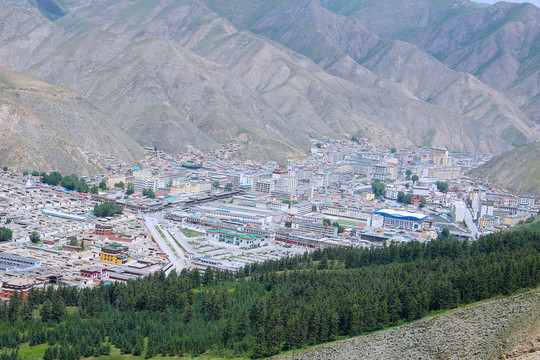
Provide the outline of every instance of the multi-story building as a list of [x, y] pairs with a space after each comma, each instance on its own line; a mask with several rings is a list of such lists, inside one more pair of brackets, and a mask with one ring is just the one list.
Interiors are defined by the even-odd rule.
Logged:
[[486, 195], [485, 191], [482, 190], [477, 188], [474, 188], [471, 193], [471, 208], [475, 210], [480, 210], [481, 202], [486, 199]]
[[360, 220], [366, 220], [370, 213], [366, 212], [362, 208], [351, 206], [350, 207], [333, 205], [323, 205], [321, 208], [322, 213], [324, 214], [355, 219]]
[[495, 224], [496, 219], [492, 216], [484, 216], [480, 218], [478, 222], [479, 228], [483, 229], [489, 227], [493, 227]]
[[398, 194], [401, 191], [403, 191], [403, 188], [401, 187], [389, 185], [386, 188], [385, 198], [390, 199], [397, 200]]
[[373, 174], [372, 179], [374, 180], [385, 181], [385, 180], [390, 178], [391, 177], [390, 172], [390, 167], [386, 165], [379, 165], [381, 164], [373, 166]]
[[301, 216], [309, 213], [312, 212], [312, 205], [311, 203], [303, 202], [304, 203], [291, 204], [291, 206], [288, 212], [292, 215], [299, 215]]
[[493, 202], [483, 201], [481, 205], [478, 214], [478, 218], [481, 218], [485, 216], [493, 216], [494, 208], [494, 204]]
[[112, 234], [113, 228], [111, 225], [105, 224], [99, 224], [99, 223], [95, 225], [94, 234], [96, 235], [105, 236], [109, 236]]
[[436, 155], [433, 159], [435, 165], [437, 166], [446, 167], [450, 167], [452, 164], [450, 156]]
[[466, 204], [461, 201], [454, 201], [454, 202], [451, 207], [451, 214], [453, 222], [457, 223], [460, 222], [464, 221], [465, 217], [466, 209]]
[[118, 264], [124, 264], [128, 263], [130, 259], [128, 247], [115, 242], [111, 244], [102, 248], [100, 254], [100, 260], [103, 261]]
[[292, 228], [304, 233], [315, 233], [324, 234], [325, 236], [330, 235], [337, 235], [337, 228], [330, 225], [326, 225], [319, 221], [311, 221], [302, 220], [298, 221], [293, 221]]
[[267, 180], [260, 180], [256, 182], [254, 187], [254, 191], [259, 192], [265, 193], [269, 193], [274, 190], [275, 185], [274, 181], [270, 179], [265, 179]]
[[431, 147], [429, 150], [429, 156], [430, 160], [434, 160], [436, 156], [439, 156], [448, 157], [449, 154], [447, 149], [445, 148], [435, 147]]
[[531, 194], [526, 194], [528, 195], [519, 195], [518, 198], [518, 204], [521, 205], [531, 206], [531, 207], [535, 205], [535, 196]]
[[392, 227], [397, 228], [403, 228], [411, 230], [421, 229], [424, 227], [423, 224], [428, 217], [427, 215], [419, 213], [415, 213], [390, 209], [382, 209], [374, 212], [376, 214], [380, 215], [384, 217], [384, 226]]
[[165, 182], [162, 180], [157, 178], [151, 177], [138, 177], [133, 180], [134, 187], [135, 189], [139, 190], [150, 189], [155, 192], [161, 187], [165, 187]]
[[459, 178], [463, 173], [460, 167], [454, 166], [435, 166], [437, 167], [432, 167], [428, 169], [428, 176], [442, 180], [450, 180]]
[[35, 283], [35, 279], [23, 278], [14, 278], [7, 280], [3, 281], [2, 286], [1, 293], [0, 291], [1, 298], [6, 299], [10, 299], [13, 294], [17, 293], [21, 294], [22, 298], [25, 299], [28, 297], [28, 292], [34, 287]]

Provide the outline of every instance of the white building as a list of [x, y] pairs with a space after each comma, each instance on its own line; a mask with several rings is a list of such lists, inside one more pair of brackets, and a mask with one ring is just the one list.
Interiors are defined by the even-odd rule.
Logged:
[[419, 213], [415, 213], [390, 209], [382, 209], [374, 212], [375, 214], [380, 215], [384, 217], [384, 226], [396, 228], [403, 228], [411, 230], [420, 229], [423, 227], [424, 219], [425, 221], [428, 217], [427, 215]]
[[464, 221], [465, 217], [466, 209], [466, 204], [461, 201], [454, 201], [451, 208], [451, 214], [453, 222], [456, 223]]
[[494, 203], [492, 202], [483, 201], [480, 207], [480, 209], [478, 214], [478, 218], [481, 218], [487, 216], [493, 216], [494, 208]]
[[304, 215], [309, 213], [312, 212], [312, 205], [311, 203], [303, 202], [304, 203], [292, 204], [289, 210], [290, 215]]

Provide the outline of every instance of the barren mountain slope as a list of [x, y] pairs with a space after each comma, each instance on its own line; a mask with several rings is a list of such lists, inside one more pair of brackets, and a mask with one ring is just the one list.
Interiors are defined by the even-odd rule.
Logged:
[[[504, 140], [479, 122], [444, 111], [432, 105], [413, 100], [401, 95], [388, 96], [358, 84], [330, 75], [314, 65], [306, 67], [294, 62], [288, 55], [288, 51], [272, 46], [261, 39], [245, 32], [228, 38], [226, 42], [220, 42], [199, 50], [205, 56], [235, 71], [247, 84], [261, 92], [267, 101], [276, 107], [290, 124], [295, 124], [312, 134], [324, 134], [331, 135], [330, 131], [355, 133], [355, 129], [360, 130], [367, 136], [385, 145], [403, 145], [444, 144], [452, 148], [477, 148], [504, 147]], [[491, 135], [483, 137], [475, 136], [480, 133]], [[229, 49], [242, 49], [233, 52]]]
[[[359, 337], [318, 346], [305, 350], [295, 351], [272, 357], [281, 360], [297, 360], [308, 359], [312, 360], [327, 359], [345, 360], [362, 359], [370, 360], [377, 359], [409, 359], [422, 360], [445, 359], [493, 359], [511, 352], [517, 344], [526, 345], [530, 340], [535, 341], [540, 334], [540, 290], [536, 289], [525, 293], [501, 299], [489, 301], [453, 310], [441, 315], [418, 321], [408, 325], [400, 326]], [[534, 346], [527, 349], [533, 357], [523, 357], [523, 359], [537, 358], [540, 350]]]
[[[295, 156], [308, 149], [310, 137], [323, 136], [337, 137], [362, 132], [381, 145], [404, 146], [442, 145], [456, 151], [502, 151], [538, 138], [537, 129], [511, 102], [470, 75], [454, 72], [425, 53], [406, 43], [381, 39], [358, 22], [332, 13], [310, 0], [293, 0], [262, 3], [243, 0], [206, 2], [162, 0], [59, 0], [67, 15], [52, 23], [22, 2], [2, 0], [0, 4], [7, 10], [0, 13], [0, 23], [15, 24], [20, 18], [26, 26], [6, 26], [0, 34], [0, 61], [14, 69], [28, 73], [74, 91], [96, 107], [141, 145], [155, 145], [167, 151], [179, 151], [189, 144], [208, 150], [226, 142], [234, 141], [246, 145], [242, 155], [269, 158]], [[236, 29], [255, 28], [263, 34], [269, 29], [285, 29], [281, 41], [293, 51], [264, 37]], [[319, 57], [313, 56], [323, 67], [292, 50], [313, 50], [314, 39], [323, 41]], [[227, 18], [214, 13], [228, 10]], [[284, 10], [290, 10], [291, 16], [280, 16]], [[305, 18], [297, 19], [303, 11]]]
[[[330, 66], [333, 73], [342, 76], [350, 75], [350, 70], [345, 69], [354, 63], [344, 63], [339, 60], [347, 56], [379, 77], [401, 84], [417, 98], [436, 105], [451, 112], [465, 115], [477, 120], [490, 127], [512, 145], [518, 146], [538, 137], [529, 120], [515, 105], [471, 75], [453, 71], [426, 53], [405, 42], [381, 39], [361, 25], [356, 19], [334, 14], [311, 0], [286, 0], [274, 10], [251, 27], [252, 31], [262, 34], [309, 57], [326, 68]], [[358, 80], [354, 76], [350, 80]]]
[[531, 193], [536, 196], [540, 196], [540, 142], [535, 142], [504, 153], [496, 157], [487, 163], [473, 170], [469, 175], [487, 180], [499, 187], [508, 189], [516, 193], [523, 194]]
[[529, 3], [518, 4], [507, 2], [499, 2], [486, 8], [468, 0], [419, 0], [412, 2], [396, 0], [379, 1], [369, 0], [339, 0], [335, 1], [319, 0], [320, 4], [334, 12], [359, 20], [369, 29], [382, 37], [404, 40], [417, 46], [440, 60], [452, 69], [468, 72], [503, 94], [515, 103], [530, 119], [538, 121], [540, 112], [540, 23], [540, 9]]
[[[346, 64], [346, 57], [331, 68], [332, 72], [360, 83], [355, 86], [346, 81], [339, 81], [294, 52], [284, 50], [262, 38], [256, 38], [246, 33], [237, 33], [233, 25], [195, 2], [175, 3], [164, 0], [153, 2], [145, 0], [132, 0], [120, 2], [97, 2], [75, 13], [69, 14], [59, 22], [71, 31], [82, 32], [95, 28], [139, 40], [156, 37], [169, 39], [194, 51], [198, 54], [233, 70], [253, 89], [263, 93], [264, 97], [281, 115], [288, 125], [304, 132], [303, 136], [281, 130], [280, 135], [298, 146], [306, 147], [306, 133], [312, 136], [323, 134], [337, 136], [345, 132], [354, 133], [361, 129], [375, 140], [384, 139], [395, 144], [413, 145], [434, 144], [446, 144], [456, 150], [476, 149], [501, 151], [534, 138], [535, 132], [519, 119], [509, 125], [507, 120], [517, 117], [508, 109], [513, 106], [500, 96], [495, 100], [496, 94], [475, 79], [466, 79], [466, 75], [461, 76], [462, 87], [449, 91], [436, 90], [441, 94], [430, 99], [435, 103], [459, 96], [467, 99], [449, 106], [460, 110], [457, 114], [419, 103], [417, 97], [405, 86], [378, 76], [354, 62]], [[504, 139], [498, 136], [482, 139], [475, 130], [482, 128], [477, 119], [496, 130]], [[41, 69], [51, 67], [49, 60], [33, 73], [48, 79], [62, 79], [64, 72], [50, 73]], [[67, 56], [84, 59], [94, 67], [94, 56], [81, 56], [64, 51], [58, 59]], [[271, 95], [258, 80], [279, 84]], [[471, 98], [475, 99], [466, 110], [469, 118], [456, 116]], [[315, 13], [325, 12], [320, 6], [309, 2]], [[379, 38], [363, 28], [368, 36], [379, 43]], [[412, 61], [401, 73], [411, 72]], [[445, 128], [463, 129], [456, 132], [446, 132]], [[347, 40], [356, 45], [353, 39], [344, 40], [339, 46], [344, 47]], [[441, 69], [454, 73], [432, 59]], [[447, 81], [457, 83], [456, 74]], [[355, 75], [343, 76], [343, 69]], [[462, 89], [469, 89], [471, 81], [473, 89], [468, 93]], [[289, 81], [302, 77], [301, 83]], [[278, 69], [278, 74], [267, 69]], [[51, 68], [60, 69], [59, 63]], [[413, 117], [420, 120], [415, 125]], [[363, 81], [357, 81], [360, 73]], [[282, 79], [288, 72], [291, 76]], [[70, 87], [77, 90], [73, 82]], [[215, 7], [217, 2], [208, 5]], [[90, 42], [83, 36], [84, 42]]]
[[471, 73], [512, 100], [533, 120], [540, 121], [540, 100], [538, 95], [540, 91], [540, 9], [531, 4], [514, 4], [501, 2], [486, 8], [461, 15], [441, 24], [437, 24], [402, 37], [403, 39], [416, 45], [438, 58], [451, 68]]
[[89, 151], [95, 154], [109, 156], [116, 156], [122, 161], [133, 162], [143, 155], [142, 149], [132, 140], [106, 121], [98, 111], [71, 92], [66, 90], [19, 73], [12, 72], [0, 67], [0, 132], [1, 142], [0, 159], [1, 163], [14, 168], [30, 170], [58, 169], [66, 173], [74, 173], [88, 174], [98, 170], [85, 153]]

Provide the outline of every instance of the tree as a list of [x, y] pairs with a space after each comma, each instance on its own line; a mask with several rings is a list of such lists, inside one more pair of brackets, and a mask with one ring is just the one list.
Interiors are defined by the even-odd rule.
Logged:
[[404, 199], [404, 204], [411, 204], [412, 202], [412, 195], [410, 194], [406, 194], [405, 198]]
[[133, 194], [135, 190], [134, 189], [134, 184], [132, 182], [129, 182], [128, 181], [127, 186], [125, 194], [127, 195], [131, 195]]
[[31, 172], [31, 175], [35, 177], [39, 176], [40, 175], [39, 171], [35, 170]]
[[449, 189], [449, 184], [447, 182], [437, 181], [435, 184], [438, 190], [443, 193], [447, 193]]
[[229, 184], [228, 182], [225, 186], [225, 189], [230, 190], [228, 191], [232, 190], [233, 186], [233, 184], [229, 182]]
[[419, 208], [422, 208], [426, 206], [427, 204], [427, 202], [424, 196], [423, 198], [422, 196], [421, 201], [419, 205]]
[[397, 151], [395, 147], [393, 147], [390, 149], [391, 153], [396, 153], [396, 151]]
[[406, 175], [406, 180], [410, 180], [411, 179], [412, 171], [409, 169], [407, 169], [405, 173]]
[[52, 305], [50, 301], [48, 300], [47, 299], [42, 305], [39, 311], [41, 321], [46, 322], [50, 319], [51, 311], [51, 307]]
[[437, 237], [438, 240], [448, 240], [450, 237], [450, 232], [448, 228], [444, 228], [439, 234]]
[[385, 194], [385, 184], [380, 182], [379, 180], [376, 180], [371, 184], [373, 192], [376, 196], [380, 196]]
[[40, 179], [42, 182], [52, 186], [57, 186], [62, 180], [62, 176], [60, 172], [54, 171], [47, 175], [46, 173], [42, 173], [41, 175], [41, 179]]
[[24, 171], [23, 172], [23, 176], [26, 176], [30, 173], [26, 170]]
[[104, 203], [100, 205], [96, 204], [94, 207], [94, 215], [98, 217], [106, 217], [113, 216], [118, 214], [122, 214], [123, 210], [122, 206], [110, 203]]
[[212, 268], [208, 267], [205, 270], [204, 276], [203, 277], [203, 281], [202, 281], [204, 285], [208, 285], [211, 284], [214, 278], [214, 274]]
[[8, 171], [8, 167], [6, 166], [4, 166], [3, 169], [4, 172], [7, 172]]
[[292, 221], [288, 220], [289, 221], [285, 221], [285, 227], [290, 228], [292, 227]]
[[99, 182], [99, 187], [101, 190], [105, 190], [107, 189], [107, 185], [105, 180], [101, 180], [100, 184]]
[[219, 181], [214, 181], [212, 184], [213, 188], [217, 189], [221, 186], [220, 185]]
[[30, 235], [29, 238], [32, 243], [38, 243], [40, 239], [40, 237], [37, 231], [33, 231]]
[[52, 320], [58, 322], [62, 321], [66, 315], [66, 307], [62, 298], [58, 295], [57, 295], [52, 303], [51, 307], [50, 318]]
[[401, 191], [399, 193], [398, 191], [397, 202], [405, 204], [410, 204], [412, 201], [412, 196], [411, 194], [407, 194]]
[[318, 211], [317, 210], [317, 206], [316, 205], [312, 205], [311, 211], [314, 212]]
[[4, 227], [0, 227], [0, 242], [4, 242], [12, 240], [12, 230]]
[[116, 188], [119, 188], [124, 189], [124, 182], [122, 181], [119, 182], [114, 184], [115, 189]]
[[144, 189], [142, 193], [143, 196], [147, 196], [149, 198], [154, 198], [156, 197], [155, 192], [151, 189], [147, 188], [149, 189]]
[[95, 185], [90, 188], [90, 193], [93, 194], [98, 194], [99, 190], [98, 186]]
[[413, 182], [414, 183], [416, 183], [419, 179], [418, 174], [417, 176], [416, 174], [412, 176], [411, 179]]

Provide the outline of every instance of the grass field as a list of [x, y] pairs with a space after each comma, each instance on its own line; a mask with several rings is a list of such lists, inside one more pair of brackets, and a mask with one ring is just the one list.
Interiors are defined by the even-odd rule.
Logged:
[[337, 220], [338, 224], [342, 225], [357, 226], [361, 225], [363, 223], [361, 222], [357, 222], [353, 221], [343, 220], [339, 219], [341, 220]]
[[[25, 343], [20, 346], [19, 355], [26, 360], [35, 360], [42, 359], [46, 348], [48, 347], [48, 344], [44, 344], [30, 347], [29, 343]], [[144, 360], [144, 354], [140, 356], [135, 356], [131, 354], [122, 354], [121, 350], [113, 346], [112, 345], [110, 354], [97, 357], [91, 357], [86, 359], [115, 360]], [[222, 360], [226, 359], [231, 360], [243, 360], [248, 358], [236, 358], [217, 356], [207, 354], [204, 354], [194, 357], [187, 355], [185, 357], [157, 355], [152, 358], [155, 359], [175, 359], [208, 360]]]
[[195, 231], [194, 230], [186, 229], [180, 229], [180, 230], [186, 237], [190, 238], [204, 236], [204, 233]]

